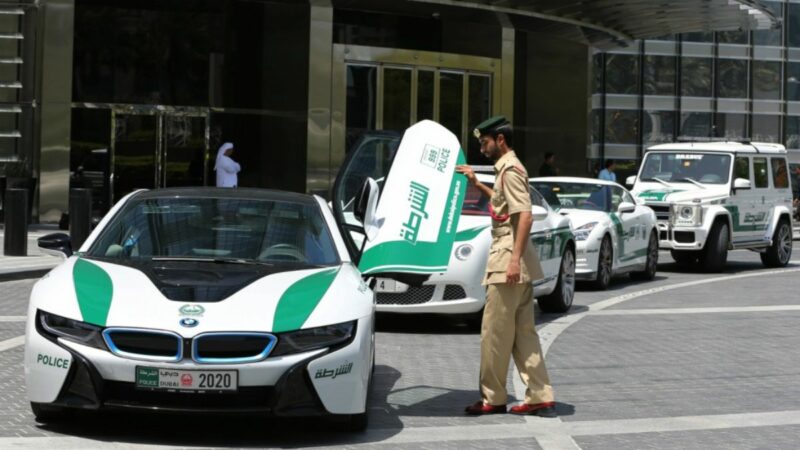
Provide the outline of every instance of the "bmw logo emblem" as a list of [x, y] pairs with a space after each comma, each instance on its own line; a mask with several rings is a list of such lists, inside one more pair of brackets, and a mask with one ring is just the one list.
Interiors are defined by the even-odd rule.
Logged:
[[179, 322], [181, 326], [189, 328], [197, 326], [200, 322], [196, 319], [192, 318], [182, 318]]

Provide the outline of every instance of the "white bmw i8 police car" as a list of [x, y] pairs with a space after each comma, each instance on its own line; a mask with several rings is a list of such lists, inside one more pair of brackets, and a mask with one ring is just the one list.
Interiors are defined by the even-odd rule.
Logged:
[[[356, 430], [366, 427], [366, 401], [374, 365], [374, 295], [368, 284], [373, 276], [409, 276], [442, 271], [453, 246], [466, 180], [453, 170], [461, 154], [457, 139], [439, 125], [426, 120], [407, 131], [396, 157], [401, 168], [419, 161], [425, 144], [449, 150], [435, 161], [439, 170], [393, 173], [378, 202], [378, 186], [368, 179], [358, 194], [354, 212], [365, 226], [344, 228], [321, 197], [257, 189], [178, 188], [132, 192], [117, 203], [74, 254], [67, 234], [54, 234], [40, 238], [39, 247], [67, 258], [36, 284], [31, 292], [26, 330], [25, 373], [28, 397], [37, 420], [55, 420], [70, 408], [198, 412], [264, 412], [280, 416], [332, 415]], [[355, 228], [367, 237], [362, 248], [353, 250], [342, 238], [342, 234]]]
[[[482, 283], [491, 240], [491, 221], [487, 200], [477, 189], [470, 185], [466, 189], [464, 202], [453, 249], [446, 266], [446, 270], [423, 277], [401, 278], [397, 279], [379, 277], [375, 287], [378, 312], [419, 314], [423, 313], [464, 315], [474, 323], [479, 323], [485, 300], [485, 289]], [[572, 305], [575, 289], [575, 243], [570, 226], [569, 219], [555, 212], [535, 189], [531, 189], [532, 212], [534, 220], [530, 238], [537, 251], [545, 277], [534, 282], [534, 294], [541, 309], [546, 312], [567, 312]], [[368, 177], [382, 181], [392, 163], [399, 140], [398, 134], [388, 132], [374, 132], [362, 137], [343, 165], [338, 183], [334, 190], [334, 210], [341, 211], [341, 221], [357, 225], [350, 212], [358, 186]], [[492, 186], [495, 178], [491, 166], [477, 166], [475, 172], [482, 183]], [[361, 241], [361, 233], [353, 232], [345, 236], [345, 240], [352, 238], [356, 247]]]
[[654, 279], [657, 270], [659, 241], [655, 213], [649, 208], [637, 203], [629, 192], [617, 183], [597, 179], [566, 177], [542, 177], [530, 179], [530, 183], [543, 195], [553, 208], [570, 219], [575, 237], [577, 258], [576, 279], [591, 281], [598, 289], [607, 289], [614, 275], [628, 273], [634, 278], [648, 280]]

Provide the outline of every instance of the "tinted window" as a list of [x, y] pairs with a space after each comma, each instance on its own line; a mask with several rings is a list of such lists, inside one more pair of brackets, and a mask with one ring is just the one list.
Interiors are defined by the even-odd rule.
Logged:
[[768, 187], [768, 183], [767, 162], [766, 158], [753, 158], [753, 166], [755, 178], [755, 188], [764, 188]]
[[773, 174], [773, 183], [776, 188], [789, 188], [789, 182], [786, 161], [784, 158], [771, 158], [771, 162]]
[[534, 182], [533, 185], [544, 197], [553, 208], [557, 210], [561, 208], [580, 209], [585, 210], [610, 212], [612, 203], [611, 186], [597, 183], [543, 182]]
[[697, 182], [707, 184], [727, 184], [729, 176], [731, 156], [723, 154], [708, 154], [682, 152], [678, 153], [649, 153], [646, 157], [641, 176], [642, 181], [660, 181], [672, 183], [688, 183]]
[[749, 181], [751, 177], [750, 176], [750, 169], [749, 158], [745, 157], [736, 157], [734, 164], [734, 178], [741, 178]]
[[183, 258], [203, 260], [232, 259], [254, 262], [326, 265], [338, 264], [339, 259], [325, 221], [318, 206], [314, 204], [249, 199], [173, 197], [137, 200], [132, 200], [105, 228], [88, 252], [88, 256], [117, 260], [150, 260], [154, 258]]

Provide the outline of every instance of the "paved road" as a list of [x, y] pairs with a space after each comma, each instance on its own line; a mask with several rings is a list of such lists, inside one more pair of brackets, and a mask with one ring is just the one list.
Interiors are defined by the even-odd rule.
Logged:
[[[539, 315], [538, 321], [558, 402], [559, 419], [522, 418], [508, 415], [473, 418], [462, 416], [461, 408], [477, 399], [478, 336], [461, 323], [426, 317], [379, 317], [377, 369], [369, 406], [370, 430], [360, 435], [341, 433], [319, 420], [268, 420], [258, 417], [187, 417], [109, 414], [101, 416], [80, 414], [59, 425], [36, 425], [24, 397], [21, 337], [27, 297], [33, 281], [13, 281], [0, 284], [0, 447], [40, 448], [47, 446], [62, 448], [125, 447], [144, 445], [263, 447], [358, 447], [370, 445], [392, 448], [490, 448], [614, 449], [671, 448], [795, 449], [800, 431], [800, 362], [796, 357], [800, 342], [797, 325], [800, 314], [800, 260], [781, 270], [764, 269], [754, 252], [735, 251], [726, 273], [709, 275], [678, 267], [663, 253], [657, 281], [639, 284], [621, 278], [607, 292], [579, 291], [573, 310], [568, 315]], [[512, 367], [508, 379], [513, 392], [522, 392]]]

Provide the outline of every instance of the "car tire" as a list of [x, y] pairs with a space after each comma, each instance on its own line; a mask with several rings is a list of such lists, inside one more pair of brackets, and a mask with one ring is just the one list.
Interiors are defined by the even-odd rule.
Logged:
[[38, 403], [31, 402], [30, 405], [36, 421], [41, 423], [58, 421], [63, 418], [65, 414], [63, 408], [55, 406], [45, 405]]
[[602, 240], [598, 254], [598, 264], [596, 277], [592, 284], [595, 289], [601, 290], [605, 290], [609, 287], [613, 273], [613, 253], [611, 239], [609, 235], [605, 235]]
[[687, 266], [696, 264], [698, 260], [699, 256], [699, 251], [671, 250], [671, 256], [676, 263]]
[[709, 234], [704, 248], [701, 253], [700, 262], [704, 270], [710, 272], [720, 272], [724, 270], [727, 262], [728, 247], [730, 235], [728, 225], [720, 220], [713, 225]]
[[563, 313], [568, 311], [571, 307], [573, 302], [575, 290], [575, 252], [573, 244], [568, 244], [566, 249], [562, 257], [558, 276], [558, 280], [552, 293], [539, 298], [538, 303], [541, 310], [547, 313]]
[[479, 311], [472, 313], [467, 314], [464, 320], [469, 330], [474, 331], [481, 332], [482, 323], [484, 308], [481, 308]]
[[632, 279], [639, 280], [649, 281], [655, 278], [657, 270], [659, 251], [659, 244], [657, 236], [655, 232], [651, 233], [647, 249], [647, 258], [645, 264], [645, 270], [631, 273], [630, 275]]
[[767, 267], [785, 267], [791, 258], [792, 250], [792, 230], [789, 222], [785, 219], [781, 219], [773, 235], [772, 241], [772, 245], [767, 248], [766, 251], [760, 254], [762, 263]]

